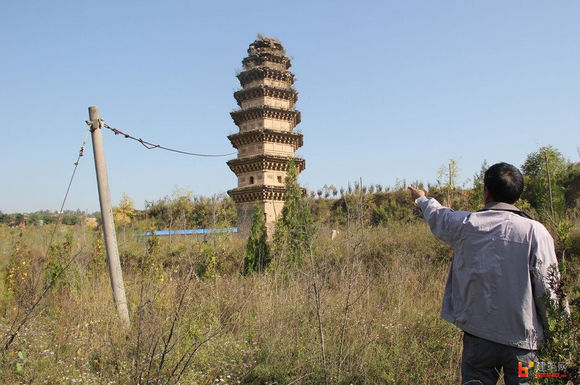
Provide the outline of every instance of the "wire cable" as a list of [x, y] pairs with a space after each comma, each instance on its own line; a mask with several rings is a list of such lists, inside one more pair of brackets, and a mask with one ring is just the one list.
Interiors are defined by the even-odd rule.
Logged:
[[80, 160], [84, 155], [84, 151], [87, 140], [91, 130], [87, 130], [87, 132], [83, 141], [77, 158], [74, 163], [74, 167], [62, 202], [60, 207], [53, 231], [51, 235], [45, 257], [47, 257], [55, 234], [59, 224], [62, 217], [64, 207], [67, 199], [75, 176]]
[[74, 168], [66, 190], [65, 196], [64, 197], [59, 211], [59, 215], [57, 218], [57, 224], [58, 224], [63, 212], [64, 207], [69, 193], [72, 185], [73, 180], [77, 170], [80, 160], [84, 155], [84, 151], [87, 140], [90, 133], [90, 132], [88, 129], [80, 149], [79, 152], [76, 162], [74, 162]]
[[130, 139], [138, 142], [148, 149], [160, 149], [168, 151], [182, 154], [186, 155], [202, 157], [223, 157], [230, 156], [236, 154], [236, 152], [233, 152], [225, 154], [210, 154], [196, 153], [179, 150], [163, 146], [146, 141], [141, 138], [137, 138], [122, 131], [112, 127], [105, 123], [104, 122], [103, 126], [108, 129], [112, 131], [116, 135], [121, 135], [128, 139]]

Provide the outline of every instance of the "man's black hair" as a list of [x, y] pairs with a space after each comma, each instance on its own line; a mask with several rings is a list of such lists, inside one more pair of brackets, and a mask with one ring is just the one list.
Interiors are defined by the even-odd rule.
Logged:
[[524, 185], [524, 178], [520, 171], [515, 166], [502, 162], [493, 165], [487, 169], [484, 175], [484, 185], [495, 202], [502, 202], [511, 204], [517, 201], [522, 193]]

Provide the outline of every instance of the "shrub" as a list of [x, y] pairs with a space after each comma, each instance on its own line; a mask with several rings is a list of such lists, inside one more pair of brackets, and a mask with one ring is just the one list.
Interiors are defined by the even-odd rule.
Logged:
[[287, 174], [285, 184], [285, 203], [280, 217], [275, 226], [274, 241], [279, 262], [285, 265], [299, 267], [302, 265], [307, 254], [315, 231], [313, 218], [309, 207], [303, 195], [303, 190], [299, 185], [297, 179], [297, 171], [293, 161], [291, 159], [288, 164]]
[[267, 267], [270, 261], [270, 253], [269, 246], [267, 242], [267, 234], [264, 216], [264, 212], [260, 204], [256, 202], [253, 215], [250, 233], [246, 246], [246, 255], [244, 261], [244, 274], [248, 274], [252, 272], [261, 272]]

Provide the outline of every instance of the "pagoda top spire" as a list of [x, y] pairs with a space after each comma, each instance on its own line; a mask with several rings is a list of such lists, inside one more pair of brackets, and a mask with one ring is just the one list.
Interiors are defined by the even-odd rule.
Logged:
[[256, 55], [263, 52], [278, 53], [285, 56], [285, 50], [282, 45], [280, 41], [274, 38], [266, 37], [261, 34], [257, 34], [257, 40], [250, 44], [247, 51], [248, 55]]
[[291, 66], [290, 59], [285, 56], [286, 52], [279, 40], [258, 34], [257, 40], [250, 44], [248, 50], [247, 49], [248, 56], [241, 61], [245, 71], [260, 66], [265, 66], [273, 68], [281, 69], [280, 66], [287, 70]]

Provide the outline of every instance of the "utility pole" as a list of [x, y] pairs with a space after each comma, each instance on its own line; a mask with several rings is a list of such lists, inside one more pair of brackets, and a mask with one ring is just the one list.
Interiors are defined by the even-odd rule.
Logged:
[[102, 123], [99, 117], [98, 107], [90, 105], [89, 109], [90, 129], [92, 136], [93, 149], [97, 179], [99, 197], [108, 265], [113, 295], [119, 317], [126, 328], [130, 327], [130, 322], [124, 285], [115, 230], [112, 211], [112, 207], [105, 158], [101, 129]]

